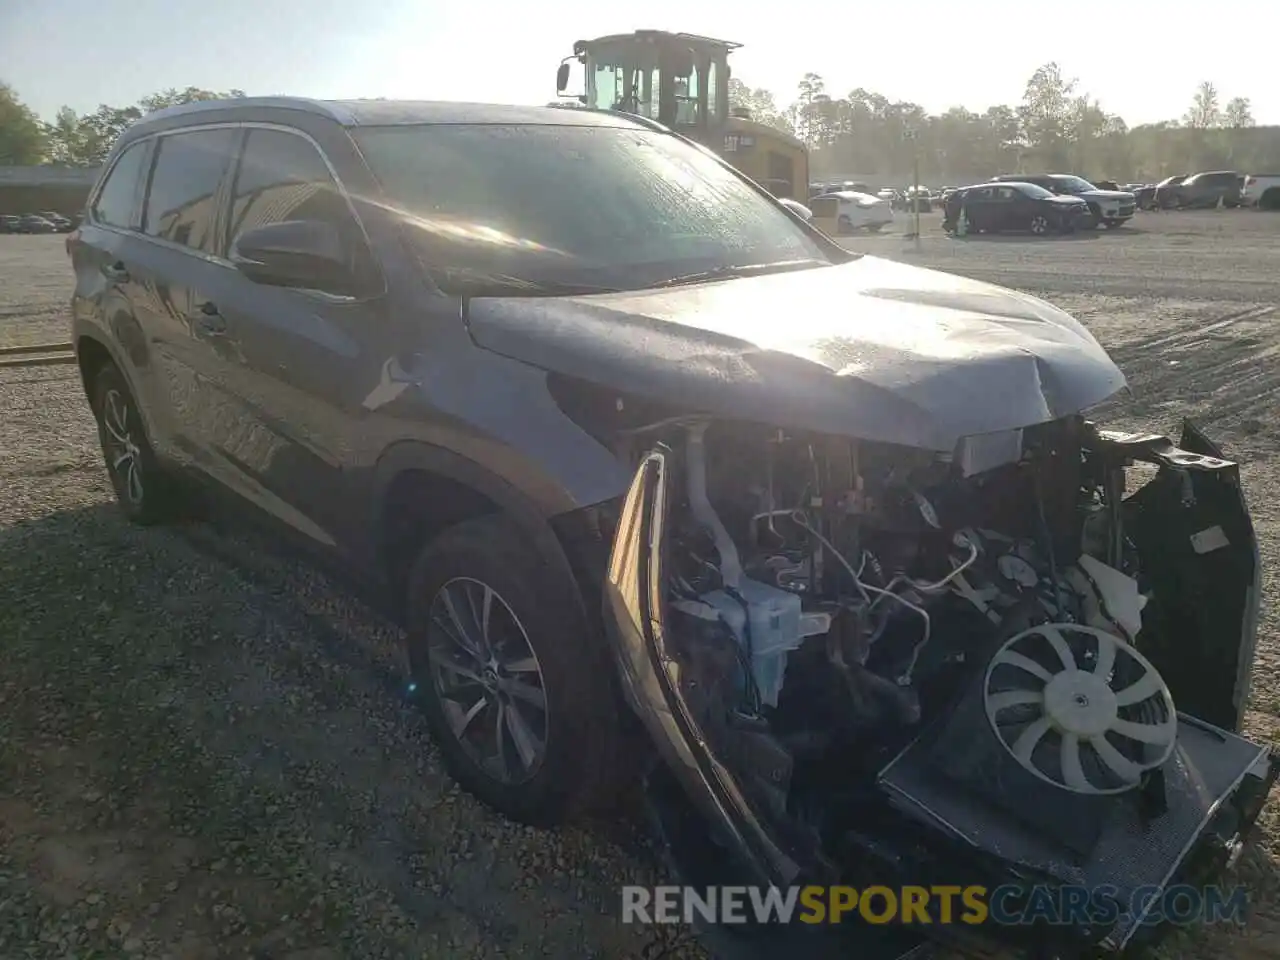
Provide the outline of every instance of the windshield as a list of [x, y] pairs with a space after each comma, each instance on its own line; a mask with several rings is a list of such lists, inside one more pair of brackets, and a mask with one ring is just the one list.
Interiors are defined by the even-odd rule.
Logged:
[[1068, 175], [1061, 175], [1053, 178], [1055, 185], [1065, 192], [1076, 194], [1097, 189], [1093, 184], [1081, 178]]
[[1052, 192], [1038, 185], [1029, 183], [1025, 183], [1018, 187], [1024, 195], [1034, 199], [1039, 199], [1050, 198], [1054, 196]]
[[386, 201], [408, 226], [427, 267], [450, 292], [472, 292], [487, 280], [514, 292], [574, 286], [604, 289], [637, 289], [703, 272], [730, 276], [735, 269], [780, 264], [824, 265], [832, 261], [825, 249], [786, 213], [709, 155], [667, 134], [629, 127], [560, 125], [449, 124], [356, 129], [352, 133], [386, 195]]

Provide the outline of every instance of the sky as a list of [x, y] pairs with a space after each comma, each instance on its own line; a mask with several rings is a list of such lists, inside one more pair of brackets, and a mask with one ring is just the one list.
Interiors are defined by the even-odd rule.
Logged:
[[1077, 0], [1045, 6], [993, 1], [962, 4], [912, 0], [894, 3], [812, 0], [802, 5], [715, 0], [647, 0], [632, 8], [568, 0], [542, 5], [504, 0], [0, 0], [0, 78], [46, 120], [65, 104], [83, 113], [103, 102], [123, 106], [164, 87], [240, 88], [252, 95], [286, 94], [324, 98], [378, 97], [543, 104], [555, 98], [555, 68], [577, 39], [647, 28], [699, 33], [744, 44], [730, 60], [733, 75], [753, 87], [769, 87], [783, 106], [792, 101], [800, 77], [810, 70], [823, 76], [829, 93], [838, 97], [859, 86], [939, 112], [956, 105], [975, 110], [1020, 100], [1027, 79], [1040, 64], [1056, 60], [1068, 77], [1131, 125], [1181, 117], [1202, 80], [1215, 82], [1223, 103], [1234, 96], [1250, 97], [1256, 121], [1280, 125], [1280, 85], [1274, 81], [1275, 37], [1280, 34], [1280, 4], [1230, 4], [1215, 30], [1240, 29], [1205, 36], [1198, 4]]

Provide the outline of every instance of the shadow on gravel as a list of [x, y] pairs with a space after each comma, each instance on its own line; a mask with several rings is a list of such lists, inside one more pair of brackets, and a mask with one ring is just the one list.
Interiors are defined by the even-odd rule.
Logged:
[[0, 957], [43, 943], [31, 956], [132, 952], [334, 960], [341, 957], [640, 956], [676, 932], [622, 926], [616, 919], [621, 884], [662, 882], [656, 857], [633, 820], [551, 832], [513, 826], [459, 792], [444, 772], [419, 716], [405, 703], [398, 631], [291, 559], [271, 555], [253, 535], [220, 535], [203, 523], [143, 531], [122, 522], [114, 508], [101, 505], [0, 529], [0, 889]]

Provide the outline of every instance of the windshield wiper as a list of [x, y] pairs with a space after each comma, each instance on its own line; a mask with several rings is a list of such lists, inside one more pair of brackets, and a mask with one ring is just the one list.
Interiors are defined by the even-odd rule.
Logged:
[[828, 262], [814, 259], [795, 260], [737, 266], [723, 266], [703, 271], [678, 276], [650, 284], [647, 288], [663, 288], [724, 279], [732, 279], [813, 268], [830, 265]]
[[619, 292], [622, 288], [555, 280], [537, 280], [504, 275], [467, 273], [459, 271], [447, 274], [443, 277], [441, 286], [449, 292], [468, 297], [570, 296], [580, 296]]

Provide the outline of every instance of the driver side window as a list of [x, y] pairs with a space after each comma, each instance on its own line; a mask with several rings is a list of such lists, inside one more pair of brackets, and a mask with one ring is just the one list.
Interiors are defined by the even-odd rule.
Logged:
[[229, 246], [238, 235], [249, 229], [285, 221], [314, 220], [332, 224], [352, 254], [352, 267], [359, 273], [370, 276], [374, 268], [363, 232], [342, 191], [317, 147], [301, 135], [279, 129], [251, 128], [248, 133], [233, 187], [227, 241]]

